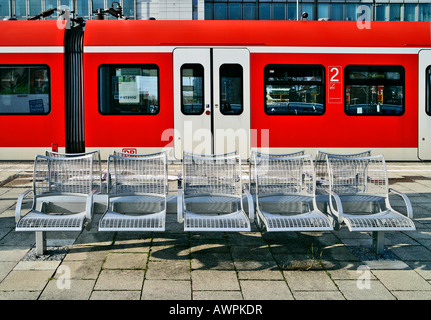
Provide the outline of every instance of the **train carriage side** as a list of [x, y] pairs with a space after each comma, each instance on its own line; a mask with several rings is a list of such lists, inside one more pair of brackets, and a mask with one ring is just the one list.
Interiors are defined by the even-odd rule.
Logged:
[[64, 74], [64, 29], [58, 28], [55, 21], [1, 21], [0, 27], [0, 88], [0, 160], [33, 160], [36, 154], [43, 154], [46, 149], [52, 149], [65, 152], [65, 103]]
[[[383, 153], [389, 160], [431, 160], [431, 125], [425, 102], [426, 89], [426, 66], [431, 65], [431, 56], [425, 55], [430, 45], [430, 29], [428, 23], [412, 22], [372, 22], [369, 29], [358, 28], [357, 22], [283, 21], [90, 21], [86, 25], [84, 57], [85, 79], [85, 133], [87, 150], [102, 149], [106, 154], [117, 148], [132, 153], [154, 152], [166, 148], [170, 153], [170, 158], [180, 159], [183, 150], [219, 154], [237, 149], [243, 158], [248, 158], [250, 149], [265, 149], [271, 152], [283, 153], [303, 149], [314, 154], [319, 149], [343, 153], [372, 149], [374, 153]], [[110, 34], [108, 39], [100, 34]]]
[[[254, 77], [251, 82], [252, 102], [251, 128], [260, 136], [254, 139], [257, 147], [268, 147], [270, 152], [288, 152], [304, 149], [315, 154], [318, 149], [341, 153], [352, 153], [371, 149], [376, 154], [384, 154], [388, 160], [425, 160], [431, 158], [423, 153], [431, 147], [429, 143], [419, 143], [429, 131], [429, 116], [424, 115], [425, 106], [418, 96], [423, 95], [424, 87], [423, 80], [418, 78], [419, 62], [419, 53], [430, 44], [429, 23], [409, 23], [373, 22], [370, 29], [359, 29], [355, 22], [331, 22], [323, 24], [315, 22], [296, 28], [285, 28], [279, 33], [291, 35], [282, 43], [277, 39], [268, 39], [267, 46], [251, 48], [251, 73]], [[428, 129], [418, 127], [418, 121], [428, 121]]]

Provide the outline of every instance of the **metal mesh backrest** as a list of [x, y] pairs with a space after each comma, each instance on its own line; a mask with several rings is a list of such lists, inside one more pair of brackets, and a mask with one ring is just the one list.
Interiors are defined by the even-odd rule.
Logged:
[[315, 186], [313, 159], [311, 155], [297, 156], [276, 156], [260, 154], [256, 154], [255, 157], [256, 187], [257, 195], [259, 196], [275, 194], [298, 194], [310, 196], [314, 196], [314, 184]]
[[33, 184], [35, 196], [50, 194], [66, 193], [83, 194], [88, 194], [92, 191], [93, 185], [93, 156], [91, 155], [76, 157], [50, 157], [38, 155], [35, 160], [33, 178]]
[[242, 193], [242, 189], [240, 157], [239, 155], [224, 156], [211, 156], [205, 157], [183, 153], [183, 187], [185, 195], [214, 194], [227, 195], [236, 195], [240, 196]]
[[327, 157], [328, 161], [328, 170], [329, 174], [330, 190], [340, 195], [364, 194], [362, 193], [381, 195], [387, 195], [388, 191], [388, 184], [386, 166], [383, 156], [358, 157], [353, 158], [329, 156]]
[[329, 178], [327, 160], [327, 156], [334, 156], [347, 158], [356, 157], [367, 157], [372, 155], [370, 150], [358, 153], [350, 154], [338, 154], [325, 152], [319, 150], [316, 156], [315, 163], [316, 170], [317, 190], [329, 187]]
[[114, 150], [113, 153], [113, 155], [124, 157], [147, 157], [156, 156], [162, 154], [159, 152], [152, 153], [146, 154], [133, 154], [116, 150]]
[[214, 158], [220, 157], [224, 157], [228, 156], [235, 155], [237, 154], [237, 150], [221, 154], [200, 154], [187, 151], [184, 150], [183, 153], [183, 155], [191, 156], [204, 157], [216, 157]]
[[108, 176], [109, 174], [108, 191], [109, 194], [149, 194], [166, 195], [167, 191], [167, 160], [166, 153], [164, 152], [150, 156], [134, 157], [124, 157], [113, 155], [108, 156]]
[[102, 179], [101, 158], [99, 149], [91, 152], [79, 153], [62, 153], [46, 150], [45, 155], [49, 157], [61, 158], [80, 157], [88, 155], [91, 155], [93, 158], [93, 170], [94, 178], [93, 176], [94, 183], [100, 185], [101, 188]]
[[256, 159], [260, 160], [259, 156], [268, 156], [274, 158], [294, 157], [299, 156], [303, 156], [306, 152], [303, 150], [295, 152], [286, 154], [273, 154], [265, 153], [257, 151], [253, 151], [251, 152], [250, 161], [249, 180], [250, 178], [250, 191], [252, 194], [256, 194], [256, 174], [255, 169], [256, 171], [255, 165]]

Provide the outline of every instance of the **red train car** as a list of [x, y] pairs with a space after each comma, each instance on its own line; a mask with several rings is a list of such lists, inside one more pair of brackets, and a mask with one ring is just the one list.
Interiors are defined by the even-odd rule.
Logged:
[[[84, 80], [71, 87], [83, 87], [83, 115], [65, 113], [61, 95], [72, 96], [65, 88], [72, 79], [55, 74], [63, 70], [53, 54], [43, 53], [45, 62], [37, 60], [37, 55], [1, 53], [2, 65], [31, 64], [50, 66], [50, 80], [51, 115], [0, 115], [1, 124], [7, 123], [6, 132], [14, 132], [14, 139], [0, 138], [0, 147], [16, 147], [33, 152], [32, 146], [50, 147], [53, 143], [65, 148], [74, 143], [87, 151], [101, 149], [103, 159], [114, 150], [136, 153], [145, 153], [168, 149], [170, 159], [180, 159], [183, 150], [205, 153], [221, 153], [237, 150], [245, 160], [253, 148], [281, 154], [302, 149], [312, 153], [321, 150], [346, 153], [372, 149], [374, 154], [382, 153], [389, 160], [431, 160], [431, 113], [429, 92], [431, 69], [431, 44], [430, 25], [426, 22], [371, 22], [367, 25], [343, 21], [120, 21], [87, 21], [83, 34], [83, 67], [76, 73]], [[54, 30], [59, 43], [46, 43], [50, 37], [30, 37], [25, 35], [14, 45], [0, 39], [0, 48], [18, 46], [28, 48], [32, 44], [22, 45], [29, 41], [45, 48], [61, 47], [62, 31]], [[71, 129], [83, 130], [83, 138], [65, 138], [65, 121]], [[37, 127], [49, 141], [43, 142], [37, 139], [30, 144], [27, 129], [34, 133]], [[41, 26], [56, 26], [48, 23], [11, 21], [6, 23], [27, 26], [32, 23], [34, 31]], [[36, 124], [43, 116], [47, 121], [45, 125]], [[20, 56], [35, 60], [16, 61]], [[54, 115], [54, 100], [60, 110]], [[76, 122], [68, 122], [68, 117], [76, 117]], [[20, 33], [32, 33], [22, 27]]]
[[43, 154], [45, 149], [64, 151], [66, 143], [65, 114], [65, 86], [64, 29], [56, 28], [56, 21], [0, 21], [0, 160], [13, 159], [33, 159], [36, 154]]
[[429, 67], [431, 63], [429, 23], [411, 22], [371, 22], [368, 30], [355, 22], [286, 21], [89, 21], [86, 26], [84, 48], [85, 94], [85, 140], [87, 148], [104, 150], [123, 149], [133, 152], [150, 152], [165, 148], [170, 151], [171, 158], [180, 158], [182, 150], [209, 153], [222, 153], [237, 149], [245, 159], [252, 148], [266, 148], [271, 152], [286, 152], [301, 149], [313, 152], [319, 149], [338, 152], [354, 152], [366, 149], [385, 154], [387, 159], [412, 160], [431, 158], [431, 122], [427, 95], [429, 83]]

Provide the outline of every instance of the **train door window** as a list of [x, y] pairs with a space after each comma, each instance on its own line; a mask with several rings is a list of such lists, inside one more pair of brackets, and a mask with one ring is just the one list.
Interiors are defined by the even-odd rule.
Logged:
[[322, 115], [325, 111], [325, 84], [324, 67], [319, 65], [267, 65], [264, 70], [265, 98], [265, 112], [270, 115]]
[[108, 115], [130, 114], [135, 115], [155, 115], [160, 111], [159, 98], [159, 68], [155, 65], [103, 65], [99, 67], [99, 110], [101, 114]]
[[198, 64], [184, 64], [181, 68], [181, 109], [184, 115], [201, 115], [204, 111], [204, 69], [202, 65]]
[[403, 114], [405, 109], [404, 92], [405, 83], [404, 70], [403, 66], [359, 65], [351, 65], [345, 67], [345, 113], [349, 115], [392, 115], [399, 116]]
[[48, 114], [50, 111], [50, 71], [48, 66], [0, 66], [0, 114]]
[[240, 115], [243, 111], [243, 69], [241, 65], [237, 64], [223, 64], [220, 68], [220, 112], [225, 115]]
[[431, 116], [431, 66], [428, 66], [426, 70], [426, 111], [427, 115]]

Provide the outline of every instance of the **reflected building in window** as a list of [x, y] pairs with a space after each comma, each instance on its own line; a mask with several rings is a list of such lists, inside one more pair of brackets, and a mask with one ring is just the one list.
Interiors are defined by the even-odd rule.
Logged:
[[[431, 21], [431, 0], [119, 0], [115, 1], [109, 0], [0, 0], [0, 19], [6, 20], [12, 17], [22, 21], [51, 8], [61, 8], [66, 6], [72, 10], [74, 15], [82, 17], [86, 20], [96, 19], [94, 12], [98, 8], [106, 9], [115, 6], [119, 3], [122, 7], [124, 16], [130, 19], [146, 20], [153, 18], [159, 20], [305, 20], [330, 20], [343, 21], [356, 20], [358, 16], [358, 7], [363, 6], [360, 10], [366, 7], [370, 15], [370, 20], [383, 21]], [[57, 19], [59, 14], [55, 14], [44, 19]], [[104, 19], [114, 19], [116, 18], [107, 14]], [[302, 17], [303, 12], [307, 13], [307, 18]]]
[[[361, 15], [365, 6], [370, 14], [370, 20], [381, 21], [431, 21], [431, 1], [415, 0], [298, 0], [260, 0], [256, 1], [246, 0], [205, 0], [205, 19], [210, 20], [318, 20], [324, 20], [347, 21], [357, 20], [359, 10]], [[307, 13], [306, 18], [301, 17], [304, 12]]]

